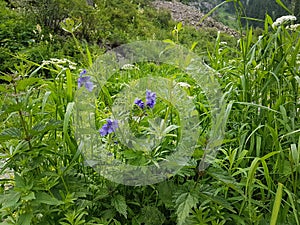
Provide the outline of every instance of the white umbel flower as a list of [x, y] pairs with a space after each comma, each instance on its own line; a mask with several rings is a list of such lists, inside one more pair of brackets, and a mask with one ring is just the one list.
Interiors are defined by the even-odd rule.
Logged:
[[295, 16], [291, 15], [286, 15], [288, 16], [283, 16], [279, 18], [276, 19], [276, 20], [272, 25], [273, 28], [277, 27], [288, 22], [292, 21], [296, 21], [297, 18]]
[[287, 26], [287, 29], [294, 31], [296, 31], [299, 27], [300, 29], [300, 24], [293, 24], [295, 25], [291, 25]]

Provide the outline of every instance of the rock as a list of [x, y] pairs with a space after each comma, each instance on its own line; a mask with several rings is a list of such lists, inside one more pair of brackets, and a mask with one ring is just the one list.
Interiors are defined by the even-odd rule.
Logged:
[[[7, 190], [11, 188], [12, 188], [12, 186], [9, 181], [13, 179], [14, 175], [12, 170], [7, 169], [3, 171], [2, 174], [0, 172], [0, 181], [5, 181], [4, 184], [4, 189]], [[0, 160], [0, 171], [1, 171], [5, 163], [5, 161], [4, 160]]]
[[[162, 9], [170, 11], [173, 20], [177, 22], [181, 22], [185, 24], [191, 25], [197, 28], [197, 29], [205, 27], [214, 28], [220, 31], [236, 37], [238, 37], [239, 33], [233, 29], [232, 29], [217, 21], [210, 17], [208, 17], [201, 23], [198, 22], [202, 19], [201, 18], [206, 15], [200, 11], [200, 10], [193, 6], [186, 5], [182, 3], [175, 1], [170, 2], [168, 1], [155, 1], [152, 3], [155, 8], [159, 10]], [[207, 6], [210, 7], [212, 6]]]

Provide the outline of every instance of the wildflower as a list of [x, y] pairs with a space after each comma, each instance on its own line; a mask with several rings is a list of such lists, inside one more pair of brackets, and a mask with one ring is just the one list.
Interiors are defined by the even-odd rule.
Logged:
[[107, 123], [103, 125], [101, 129], [100, 128], [99, 132], [101, 136], [106, 136], [106, 135], [111, 133], [115, 131], [118, 127], [118, 121], [116, 120], [107, 119]]
[[192, 86], [187, 83], [183, 82], [178, 82], [177, 85], [181, 86], [179, 87], [184, 87], [189, 88]]
[[151, 92], [151, 90], [146, 90], [146, 105], [150, 107], [151, 108], [153, 108], [156, 102], [156, 94], [155, 92]]
[[140, 99], [136, 98], [138, 99], [135, 99], [134, 104], [135, 104], [142, 109], [144, 109], [144, 102]]
[[283, 16], [279, 18], [276, 19], [276, 20], [272, 25], [273, 28], [277, 27], [290, 21], [296, 21], [297, 18], [296, 17], [291, 15], [286, 15], [288, 16]]
[[293, 25], [287, 26], [287, 30], [288, 29], [292, 31], [296, 31], [299, 27], [300, 29], [300, 24], [295, 24]]
[[90, 80], [90, 76], [83, 77], [83, 75], [87, 73], [87, 72], [88, 71], [84, 70], [80, 73], [80, 77], [78, 79], [78, 88], [83, 87], [81, 86], [85, 86], [86, 89], [91, 92], [92, 91], [94, 86], [93, 87], [93, 83]]
[[132, 64], [126, 64], [124, 65], [123, 65], [121, 69], [124, 70], [130, 70], [135, 69], [139, 70], [139, 68]]

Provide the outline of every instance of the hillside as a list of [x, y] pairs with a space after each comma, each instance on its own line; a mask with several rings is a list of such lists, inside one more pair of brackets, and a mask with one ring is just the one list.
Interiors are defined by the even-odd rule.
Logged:
[[157, 1], [153, 2], [153, 4], [156, 9], [160, 10], [162, 9], [167, 10], [171, 13], [172, 19], [178, 22], [183, 22], [181, 23], [186, 24], [194, 26], [198, 28], [206, 27], [215, 28], [220, 31], [234, 36], [238, 36], [238, 33], [234, 30], [230, 28], [210, 17], [206, 18], [203, 22], [199, 23], [201, 19], [201, 18], [206, 15], [200, 11], [200, 10], [193, 6], [186, 5], [180, 2], [174, 1], [171, 2], [167, 1]]
[[[261, 27], [263, 27], [263, 21], [266, 14], [270, 15], [273, 20], [284, 15], [288, 15], [290, 14], [295, 15], [298, 19], [298, 23], [300, 18], [300, 0], [283, 0], [279, 1], [273, 0], [240, 0], [240, 2], [243, 6], [243, 17], [254, 18], [247, 21], [250, 25]], [[194, 6], [199, 9], [204, 13], [208, 12], [214, 7], [222, 2], [222, 0], [177, 0], [185, 4]], [[215, 12], [215, 17], [223, 21], [223, 24], [230, 15], [235, 15], [236, 10], [233, 2], [229, 2], [220, 9]], [[245, 24], [247, 20], [243, 20], [242, 23]], [[284, 5], [284, 7], [281, 6]]]

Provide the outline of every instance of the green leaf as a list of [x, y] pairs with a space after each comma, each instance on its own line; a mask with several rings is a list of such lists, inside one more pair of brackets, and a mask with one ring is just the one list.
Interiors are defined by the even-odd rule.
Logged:
[[13, 139], [20, 139], [22, 135], [21, 130], [17, 128], [13, 127], [9, 128], [8, 128], [4, 130], [0, 133], [0, 140], [3, 141]]
[[281, 0], [276, 0], [277, 5], [278, 4], [290, 14], [292, 15], [293, 14], [291, 10], [290, 10], [283, 4]]
[[74, 104], [74, 102], [70, 102], [72, 103], [68, 103], [65, 115], [64, 114], [63, 130], [64, 136], [65, 138], [68, 133], [69, 122], [70, 120], [71, 114], [73, 110]]
[[299, 164], [299, 160], [300, 156], [299, 158], [300, 153], [299, 152], [296, 144], [291, 144], [291, 153], [290, 151], [291, 155], [292, 163], [296, 166], [300, 165]]
[[39, 192], [37, 193], [36, 194], [36, 201], [39, 203], [41, 203], [49, 205], [55, 205], [55, 206], [59, 205], [64, 204], [64, 202], [57, 199], [44, 192]]
[[33, 212], [27, 212], [25, 213], [20, 215], [16, 224], [17, 225], [30, 225], [31, 223], [31, 221], [33, 217]]
[[35, 199], [35, 193], [34, 192], [30, 192], [29, 194], [21, 198], [23, 199], [21, 200], [30, 201]]
[[255, 175], [257, 168], [258, 167], [261, 160], [260, 158], [256, 157], [252, 162], [250, 167], [249, 170], [247, 178], [246, 187], [246, 192], [247, 194], [248, 192], [249, 196], [252, 189], [252, 185], [255, 179]]
[[176, 27], [179, 32], [182, 28], [182, 22], [179, 22], [176, 26]]
[[300, 77], [299, 76], [295, 76], [296, 82], [297, 80], [299, 87], [300, 85]]
[[21, 194], [20, 192], [14, 192], [7, 194], [3, 195], [0, 199], [0, 204], [2, 204], [2, 209], [10, 208], [15, 206], [18, 202], [20, 200]]
[[67, 78], [67, 98], [68, 102], [72, 101], [73, 100], [73, 96], [72, 83], [73, 85], [72, 79], [72, 75], [69, 68], [68, 70], [67, 68], [66, 72]]
[[16, 87], [18, 91], [24, 91], [27, 87], [31, 86], [36, 83], [40, 82], [41, 80], [40, 78], [30, 77], [31, 78], [26, 78], [18, 81], [18, 82]]
[[189, 215], [192, 209], [192, 208], [196, 207], [196, 206], [198, 202], [198, 198], [194, 196], [190, 193], [184, 193], [180, 195], [179, 195], [175, 202], [177, 210], [176, 211], [177, 219], [178, 223], [176, 224], [180, 225], [184, 224], [184, 223], [186, 219]]
[[174, 45], [175, 45], [175, 42], [170, 39], [166, 39], [162, 41], [165, 43], [168, 43]]
[[111, 204], [112, 202], [112, 204], [115, 208], [117, 211], [118, 212], [124, 216], [126, 219], [127, 217], [127, 205], [125, 199], [125, 197], [121, 195], [117, 195], [117, 196], [113, 198]]
[[225, 1], [221, 3], [216, 6], [201, 18], [198, 24], [200, 24], [208, 17], [216, 10], [224, 4], [228, 3], [226, 2], [230, 2], [233, 0], [228, 0], [230, 1]]
[[11, 82], [12, 81], [12, 77], [8, 75], [2, 75], [4, 76], [0, 76], [0, 80], [4, 80], [8, 82]]
[[196, 41], [197, 42], [193, 42], [190, 48], [191, 51], [193, 51], [196, 46], [197, 46], [198, 42]]
[[273, 206], [271, 220], [270, 225], [276, 225], [277, 223], [277, 219], [279, 212], [281, 202], [282, 198], [282, 194], [283, 184], [279, 183], [278, 182], [278, 186], [277, 191], [275, 197], [275, 201]]
[[146, 206], [141, 209], [140, 217], [139, 215], [138, 220], [139, 224], [152, 225], [161, 225], [163, 224], [165, 220], [165, 216], [164, 215], [157, 207], [151, 206]]
[[175, 207], [172, 201], [172, 197], [175, 191], [177, 191], [177, 187], [178, 188], [172, 181], [167, 181], [160, 183], [157, 188], [159, 193], [159, 197], [160, 199], [164, 204], [167, 208]]
[[264, 26], [265, 32], [268, 32], [269, 26], [270, 25], [274, 24], [273, 23], [273, 21], [271, 17], [272, 16], [270, 16], [267, 14], [266, 14]]
[[42, 103], [42, 114], [44, 114], [45, 107], [50, 94], [51, 94], [51, 91], [47, 91], [44, 96]]
[[0, 92], [6, 93], [7, 91], [7, 86], [3, 84], [0, 84]]
[[90, 52], [88, 46], [86, 48], [86, 52], [87, 58], [88, 66], [91, 67], [93, 63], [92, 57]]

